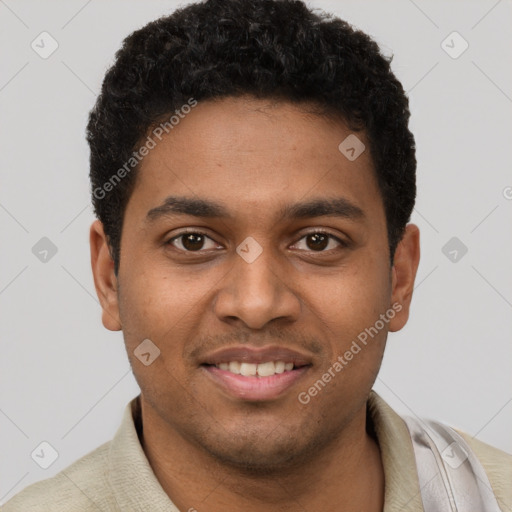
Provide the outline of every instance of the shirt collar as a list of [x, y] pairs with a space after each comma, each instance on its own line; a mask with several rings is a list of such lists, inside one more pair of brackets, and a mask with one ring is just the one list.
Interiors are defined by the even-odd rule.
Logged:
[[149, 463], [141, 445], [136, 427], [136, 424], [141, 430], [140, 394], [130, 402], [125, 409], [122, 422], [110, 445], [108, 476], [110, 485], [120, 511], [144, 512], [150, 510], [154, 512], [180, 512], [172, 502], [159, 483]]
[[412, 441], [407, 427], [403, 419], [372, 389], [367, 404], [367, 410], [377, 437], [385, 475], [385, 497], [384, 512], [422, 512], [423, 508]]
[[[110, 445], [108, 476], [113, 493], [120, 510], [166, 512], [179, 512], [159, 483], [149, 463], [141, 445], [142, 430], [140, 394], [126, 406], [122, 422]], [[402, 512], [417, 512], [423, 510], [412, 443], [407, 427], [402, 419], [375, 391], [371, 391], [367, 404], [368, 420], [376, 435], [381, 454], [385, 477], [385, 499], [384, 512], [392, 512], [398, 510]]]

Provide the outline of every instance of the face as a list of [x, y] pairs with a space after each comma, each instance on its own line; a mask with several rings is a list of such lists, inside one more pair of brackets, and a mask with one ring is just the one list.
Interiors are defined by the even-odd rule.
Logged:
[[[100, 222], [91, 227], [92, 260], [96, 286], [104, 309], [103, 324], [112, 331], [122, 328], [128, 354], [142, 393], [143, 406], [159, 419], [170, 432], [221, 462], [244, 468], [266, 469], [298, 464], [351, 428], [362, 411], [380, 366], [388, 331], [398, 330], [405, 324], [419, 255], [417, 229], [410, 225], [396, 253], [394, 266], [390, 267], [385, 214], [365, 136], [357, 134], [367, 149], [351, 162], [337, 147], [351, 132], [340, 122], [329, 121], [288, 104], [244, 98], [199, 103], [141, 162], [135, 188], [125, 211], [119, 273], [116, 279]], [[146, 366], [135, 356], [142, 341], [149, 339], [144, 347]]]

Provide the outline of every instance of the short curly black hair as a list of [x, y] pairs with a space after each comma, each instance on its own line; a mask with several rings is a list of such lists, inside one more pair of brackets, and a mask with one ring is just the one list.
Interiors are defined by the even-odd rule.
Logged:
[[366, 34], [353, 28], [345, 21], [317, 9], [309, 9], [301, 0], [208, 0], [188, 5], [150, 23], [129, 35], [116, 54], [116, 60], [105, 76], [100, 94], [89, 116], [87, 139], [90, 146], [90, 172], [92, 199], [96, 216], [103, 224], [117, 276], [120, 260], [120, 247], [124, 213], [135, 183], [137, 165], [128, 173], [126, 164], [152, 128], [188, 102], [242, 95], [315, 105], [323, 115], [340, 119], [353, 131], [365, 131], [385, 210], [391, 261], [411, 215], [416, 195], [416, 163], [414, 138], [408, 128], [410, 113], [404, 89], [391, 70], [391, 58], [382, 54], [377, 43]]

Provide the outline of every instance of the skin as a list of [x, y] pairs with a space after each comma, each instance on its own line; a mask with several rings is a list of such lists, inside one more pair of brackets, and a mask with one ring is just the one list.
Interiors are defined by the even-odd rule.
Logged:
[[[136, 184], [125, 211], [119, 273], [117, 278], [101, 222], [95, 220], [90, 230], [91, 259], [96, 289], [103, 309], [103, 324], [108, 330], [122, 330], [133, 371], [141, 389], [143, 447], [158, 480], [179, 510], [238, 511], [345, 510], [382, 511], [384, 498], [384, 475], [377, 442], [366, 429], [366, 401], [381, 364], [388, 331], [399, 331], [407, 321], [419, 256], [419, 229], [410, 223], [390, 265], [385, 213], [368, 149], [352, 162], [339, 152], [338, 145], [351, 133], [341, 121], [330, 121], [292, 105], [242, 97], [200, 103], [142, 160]], [[227, 395], [199, 365], [208, 351], [241, 343], [257, 347], [276, 345], [298, 350], [311, 358], [311, 366], [300, 380], [275, 400], [250, 402]], [[363, 331], [396, 303], [403, 309], [306, 405], [296, 398], [321, 377]], [[314, 198], [344, 198], [363, 211], [362, 218], [326, 216], [282, 220], [279, 215], [281, 206]], [[148, 211], [161, 205], [169, 195], [214, 200], [228, 209], [232, 219], [206, 218], [180, 214], [146, 221]], [[162, 351], [152, 364], [145, 367], [132, 353], [145, 338], [151, 339]], [[260, 244], [263, 253], [249, 265], [235, 250], [250, 235]], [[187, 251], [183, 237], [169, 241], [185, 229], [207, 233], [200, 251]], [[347, 243], [346, 247], [332, 238], [319, 249], [307, 234], [320, 229]], [[369, 148], [363, 133], [356, 134]]]

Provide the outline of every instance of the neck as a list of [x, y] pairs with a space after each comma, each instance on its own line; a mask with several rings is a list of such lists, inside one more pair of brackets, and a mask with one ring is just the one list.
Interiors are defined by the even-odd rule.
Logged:
[[227, 512], [236, 511], [255, 512], [263, 510], [270, 512], [286, 512], [294, 510], [352, 511], [382, 512], [384, 499], [384, 474], [377, 442], [366, 429], [366, 407], [361, 410], [335, 441], [318, 453], [304, 464], [267, 474], [250, 474], [221, 463], [203, 450], [182, 437], [161, 420], [153, 409], [141, 399], [143, 431], [142, 442], [146, 455], [158, 481], [175, 505], [181, 510], [192, 511]]

